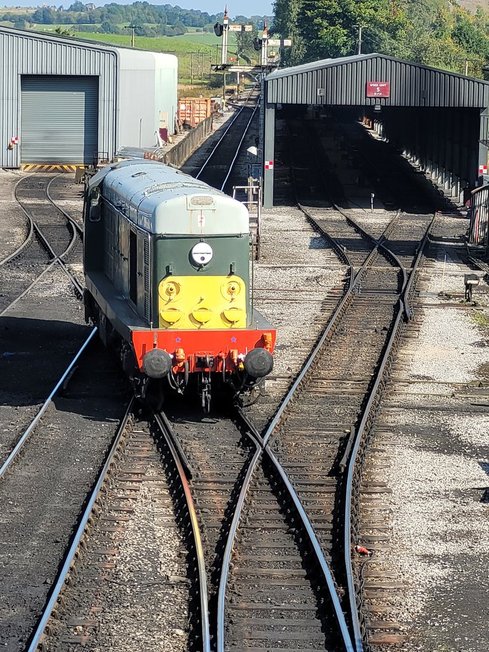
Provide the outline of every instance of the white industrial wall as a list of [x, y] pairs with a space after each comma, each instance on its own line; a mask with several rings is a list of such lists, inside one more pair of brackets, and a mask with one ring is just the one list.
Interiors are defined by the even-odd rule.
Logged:
[[150, 147], [158, 144], [157, 134], [160, 127], [160, 114], [167, 114], [169, 133], [174, 133], [175, 116], [177, 104], [177, 77], [178, 63], [177, 56], [118, 48], [120, 66], [118, 140], [119, 147]]

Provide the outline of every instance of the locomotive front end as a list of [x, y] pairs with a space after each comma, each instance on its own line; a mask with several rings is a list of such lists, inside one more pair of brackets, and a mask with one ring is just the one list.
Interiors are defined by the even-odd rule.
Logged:
[[204, 410], [209, 411], [212, 385], [229, 385], [237, 395], [253, 391], [273, 368], [273, 354], [276, 332], [253, 307], [250, 262], [249, 216], [245, 206], [232, 198], [176, 170], [155, 162], [127, 161], [111, 168], [94, 181], [88, 199], [90, 203], [86, 213], [86, 230], [89, 240], [85, 258], [88, 294], [87, 313], [98, 324], [102, 339], [107, 342], [119, 338], [123, 364], [134, 382], [138, 394], [144, 396], [150, 387], [158, 393], [169, 389], [182, 393], [193, 386], [198, 389]]
[[210, 404], [211, 386], [217, 382], [230, 384], [238, 393], [249, 391], [272, 370], [275, 332], [253, 308], [251, 290], [249, 216], [245, 206], [229, 197], [194, 181], [199, 186], [169, 189], [164, 198], [148, 193], [138, 210], [151, 216], [155, 232], [153, 269], [154, 277], [153, 290], [154, 330], [133, 332], [133, 346], [140, 369], [144, 370], [146, 357], [153, 350], [165, 351], [173, 362], [167, 374], [170, 385], [181, 392], [191, 383], [197, 384], [204, 409]]

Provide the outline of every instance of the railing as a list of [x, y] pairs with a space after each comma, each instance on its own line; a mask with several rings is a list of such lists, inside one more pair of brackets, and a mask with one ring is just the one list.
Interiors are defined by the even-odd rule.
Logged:
[[262, 196], [262, 190], [260, 181], [250, 178], [248, 186], [233, 186], [233, 198], [245, 204], [249, 212], [250, 224], [250, 232], [255, 261], [260, 258], [260, 234], [261, 218]]
[[186, 135], [187, 136], [178, 143], [169, 151], [162, 156], [155, 159], [179, 168], [212, 132], [213, 124], [213, 116], [211, 115], [200, 123]]

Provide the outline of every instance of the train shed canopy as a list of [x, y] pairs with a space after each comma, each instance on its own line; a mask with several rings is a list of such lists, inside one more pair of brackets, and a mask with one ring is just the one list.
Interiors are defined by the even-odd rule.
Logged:
[[334, 59], [328, 59], [272, 72], [266, 79], [268, 102], [277, 103], [351, 106], [355, 105], [366, 106], [374, 105], [420, 107], [460, 107], [487, 108], [489, 104], [489, 82], [467, 77], [378, 54], [366, 54]]
[[382, 135], [402, 149], [436, 164], [437, 169], [448, 171], [453, 179], [453, 191], [456, 195], [462, 187], [475, 185], [481, 170], [486, 170], [488, 161], [489, 119], [489, 82], [379, 54], [373, 53], [319, 61], [274, 71], [265, 78], [264, 99], [264, 206], [273, 206], [273, 174], [275, 110], [287, 105], [297, 105], [321, 107], [338, 107], [337, 112], [350, 107], [359, 107], [358, 117], [367, 116], [382, 123]]

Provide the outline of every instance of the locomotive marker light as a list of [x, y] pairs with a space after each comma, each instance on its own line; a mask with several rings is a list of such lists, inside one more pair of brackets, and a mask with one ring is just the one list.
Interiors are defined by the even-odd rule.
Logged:
[[200, 242], [194, 246], [191, 251], [191, 256], [193, 261], [197, 266], [202, 267], [209, 263], [213, 256], [213, 251], [210, 245], [204, 242]]

